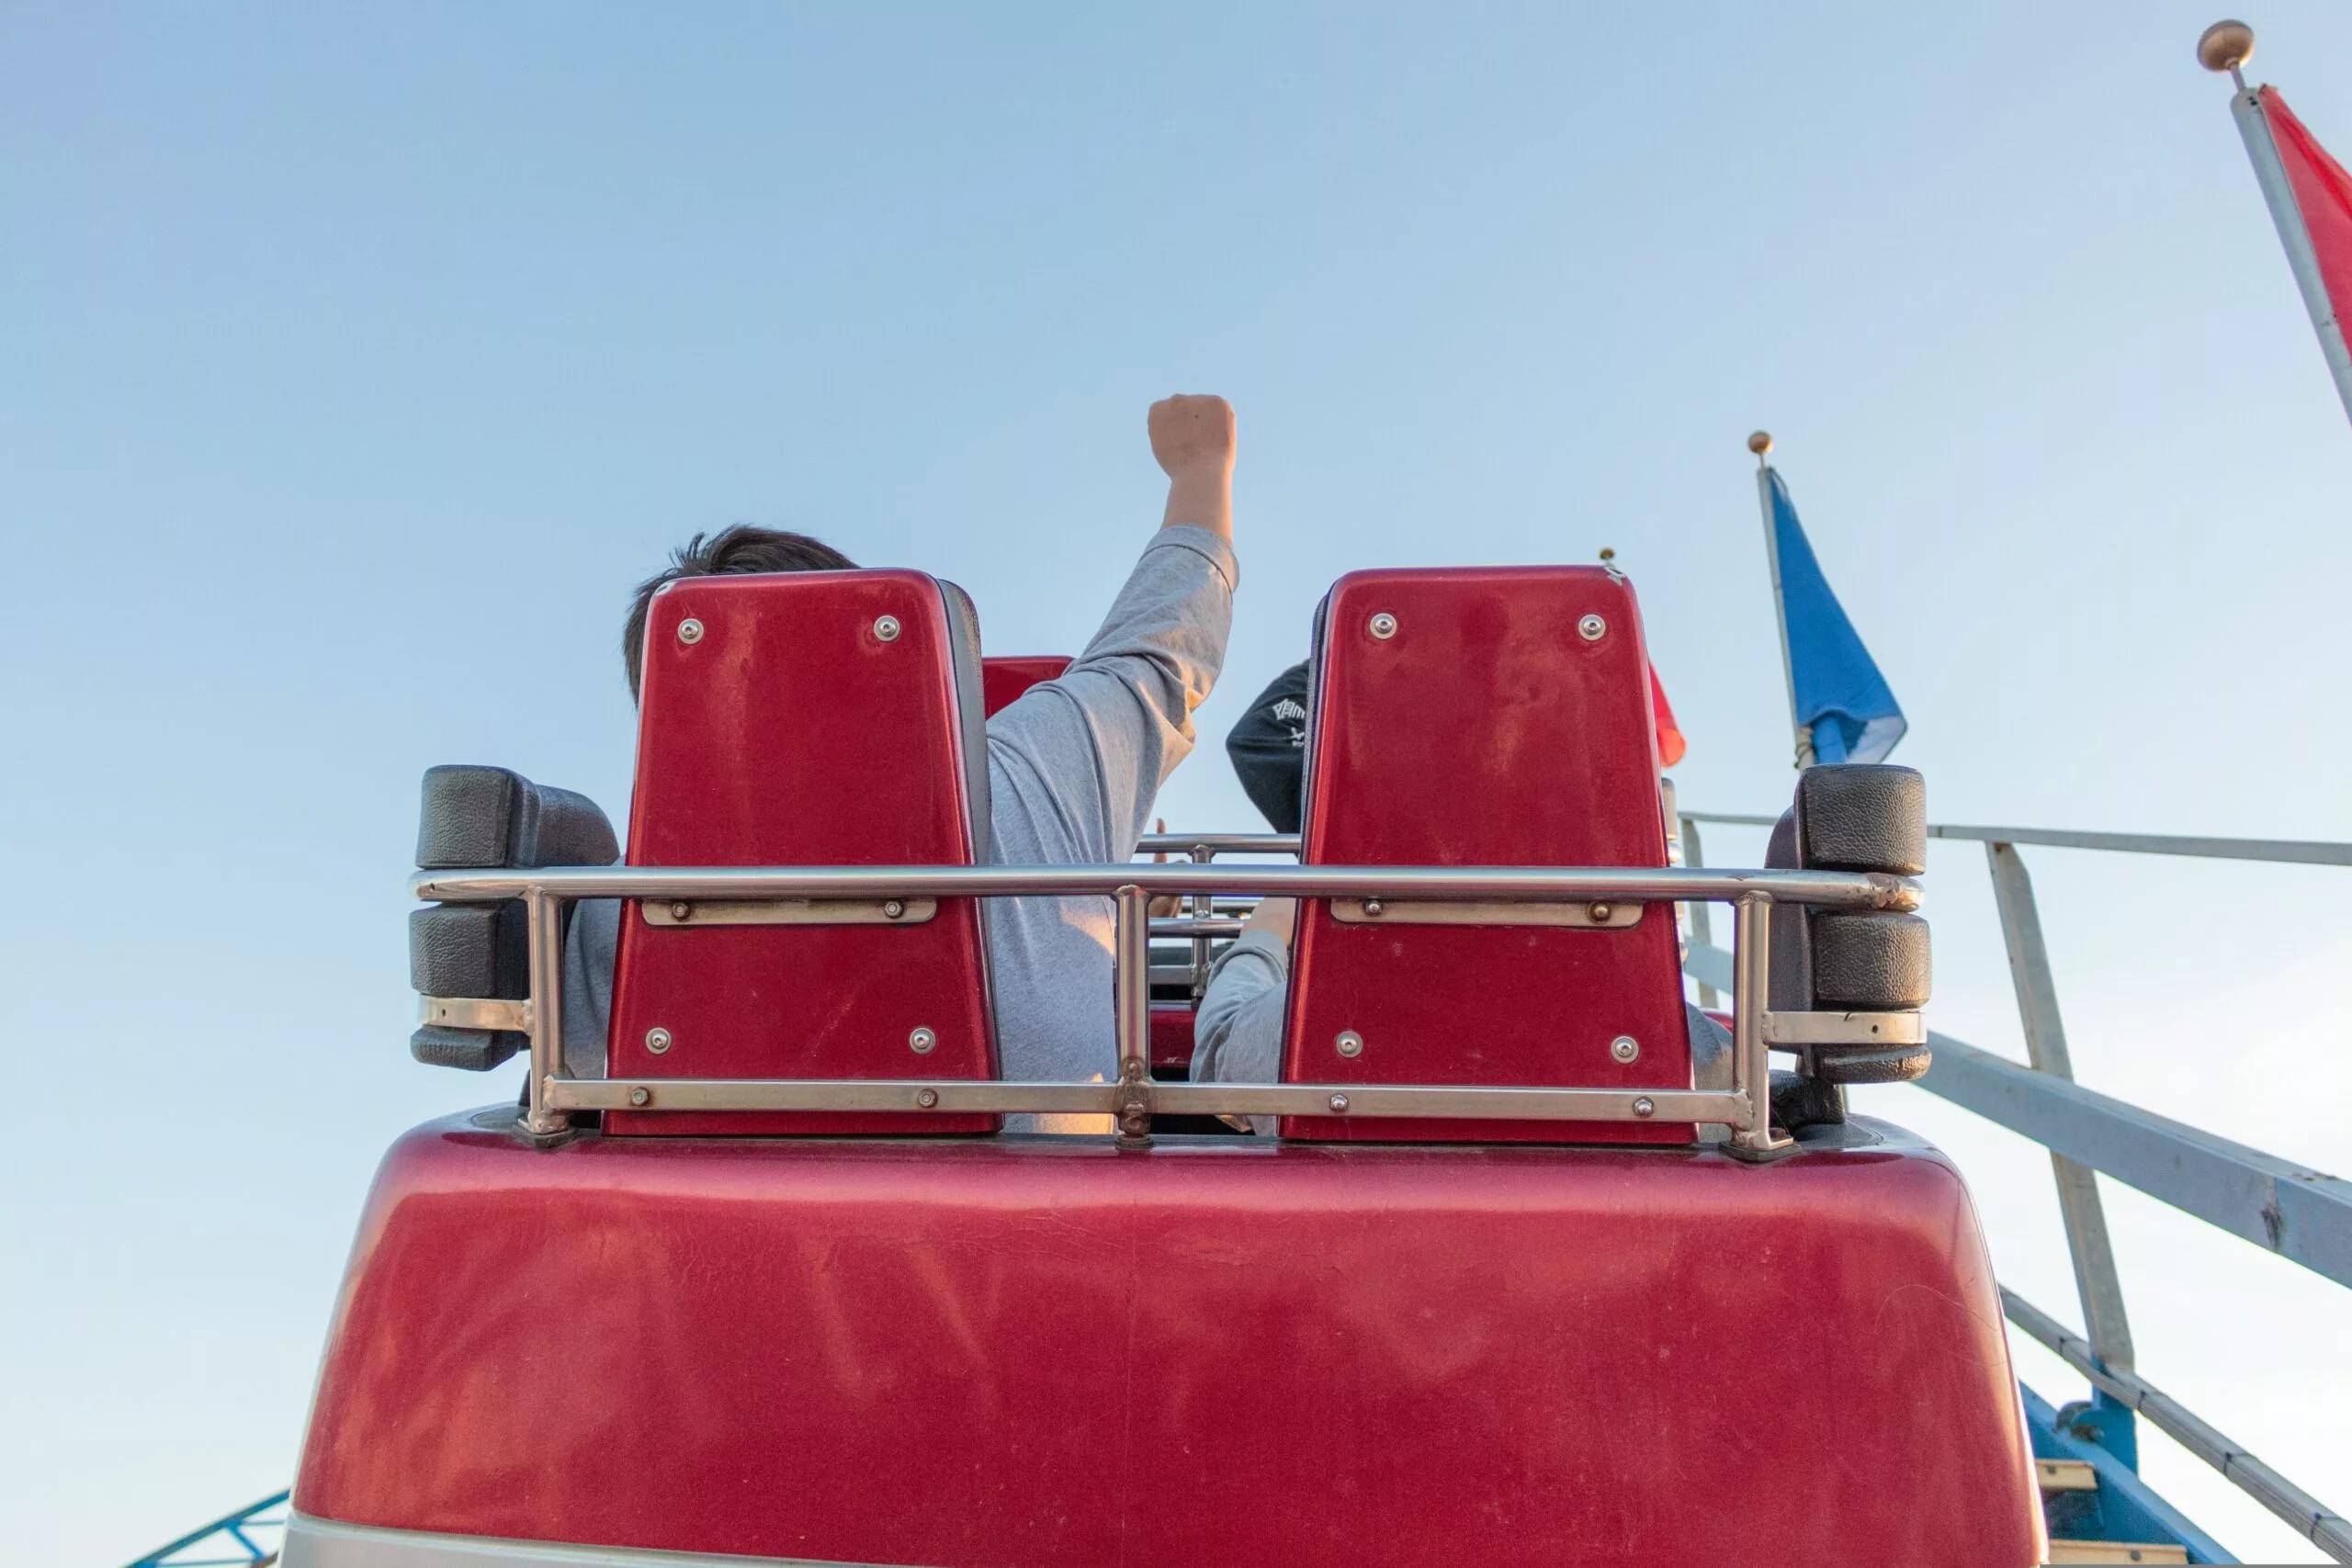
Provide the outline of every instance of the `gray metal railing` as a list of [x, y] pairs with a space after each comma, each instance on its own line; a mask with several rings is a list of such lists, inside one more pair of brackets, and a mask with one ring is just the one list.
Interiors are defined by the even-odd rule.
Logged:
[[[2075, 1084], [2037, 904], [2018, 845], [2256, 862], [2352, 866], [2352, 844], [1929, 824], [1929, 838], [1984, 843], [2030, 1062], [2024, 1066], [1931, 1031], [1934, 1064], [1919, 1086], [2048, 1148], [2087, 1337], [2074, 1336], [2032, 1304], [2004, 1289], [2004, 1309], [2010, 1321], [2084, 1371], [2095, 1387], [2143, 1416], [2218, 1470], [2338, 1562], [2352, 1562], [2352, 1525], [2138, 1377], [2123, 1293], [2093, 1173], [2101, 1172], [2343, 1284], [2352, 1285], [2352, 1184], [2105, 1096]], [[1694, 906], [1687, 966], [1704, 1001], [1733, 970], [1728, 956], [1708, 943], [1703, 916]], [[1702, 864], [1698, 823], [1770, 829], [1776, 817], [1690, 812], [1680, 816], [1684, 863]]]
[[[448, 903], [522, 901], [526, 911], [529, 976], [527, 998], [424, 998], [428, 1021], [526, 1033], [530, 1061], [524, 1124], [542, 1137], [565, 1134], [571, 1111], [1109, 1113], [1125, 1137], [1145, 1136], [1154, 1112], [1690, 1122], [1728, 1126], [1732, 1153], [1757, 1157], [1788, 1146], [1771, 1129], [1769, 1052], [1775, 1044], [1851, 1042], [1860, 1029], [1892, 1039], [1918, 1038], [1918, 1014], [1770, 1013], [1764, 978], [1774, 902], [1856, 909], [1916, 908], [1918, 890], [1907, 878], [1873, 873], [1591, 867], [1361, 867], [1132, 863], [1097, 866], [616, 867], [425, 871], [409, 879], [413, 897]], [[1365, 915], [1409, 922], [1416, 904], [1475, 905], [1496, 924], [1537, 921], [1524, 906], [1583, 906], [1567, 923], [1606, 924], [1617, 906], [1719, 900], [1735, 906], [1733, 1083], [1729, 1093], [1666, 1085], [1648, 1089], [1329, 1084], [1155, 1084], [1149, 1072], [1148, 912], [1153, 895], [1242, 895], [1358, 900]], [[917, 925], [921, 899], [1028, 896], [1102, 897], [1114, 902], [1114, 1076], [1109, 1082], [926, 1079], [571, 1079], [562, 1069], [561, 906], [584, 897], [630, 900], [673, 925], [744, 919], [743, 906], [767, 906], [770, 921]]]

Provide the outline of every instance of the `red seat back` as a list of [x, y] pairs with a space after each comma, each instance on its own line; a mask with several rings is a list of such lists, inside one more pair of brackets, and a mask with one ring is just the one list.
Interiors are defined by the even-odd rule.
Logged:
[[986, 716], [991, 717], [1035, 684], [1057, 678], [1064, 672], [1071, 660], [1063, 656], [1002, 656], [984, 658], [982, 671]]
[[[914, 571], [890, 570], [696, 577], [678, 581], [653, 598], [646, 635], [639, 750], [627, 861], [631, 865], [971, 864], [988, 859], [987, 775], [977, 627], [962, 591]], [[614, 990], [607, 1069], [616, 1077], [992, 1078], [997, 1073], [980, 908], [975, 899], [938, 899], [889, 920], [868, 900], [860, 923], [773, 923], [759, 907], [635, 905], [624, 911]], [[998, 1118], [877, 1114], [608, 1111], [605, 1130], [617, 1134], [993, 1131]]]
[[[1317, 637], [1302, 860], [1311, 864], [1663, 866], [1667, 862], [1647, 666], [1634, 599], [1624, 579], [1597, 567], [1371, 570], [1342, 577], [1326, 601]], [[1310, 899], [1299, 911], [1283, 1070], [1285, 1081], [1690, 1088], [1691, 1072], [1672, 906], [1623, 906], [1608, 916], [1614, 927], [1424, 922], [1404, 905], [1368, 919], [1358, 905]], [[1289, 1117], [1283, 1135], [1327, 1139], [1689, 1143], [1690, 1124], [1565, 1123]], [[1630, 1063], [1611, 1051], [1620, 1035], [1638, 1045]]]

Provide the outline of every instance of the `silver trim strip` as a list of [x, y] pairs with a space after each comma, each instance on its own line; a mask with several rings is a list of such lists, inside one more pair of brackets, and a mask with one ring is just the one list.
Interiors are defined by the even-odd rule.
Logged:
[[280, 1568], [879, 1568], [883, 1565], [809, 1559], [678, 1551], [639, 1548], [588, 1546], [516, 1539], [451, 1535], [360, 1526], [292, 1513], [287, 1521]]

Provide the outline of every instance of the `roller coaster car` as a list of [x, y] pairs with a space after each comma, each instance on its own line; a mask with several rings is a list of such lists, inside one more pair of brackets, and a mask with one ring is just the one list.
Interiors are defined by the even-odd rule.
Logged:
[[[1925, 1065], [1921, 793], [1907, 769], [1813, 769], [1765, 871], [1669, 866], [1637, 609], [1622, 576], [1565, 568], [1359, 572], [1335, 585], [1320, 617], [1303, 863], [990, 867], [969, 606], [954, 589], [908, 571], [689, 580], [654, 601], [628, 864], [592, 805], [492, 768], [428, 773], [413, 955], [427, 1060], [481, 1067], [529, 1050], [528, 1101], [427, 1123], [392, 1147], [367, 1204], [326, 1350], [300, 1470], [286, 1560], [296, 1568], [770, 1561], [908, 1564], [2038, 1562], [2044, 1546], [2035, 1481], [1988, 1258], [1961, 1176], [1917, 1136], [1845, 1113], [1838, 1084], [1914, 1077]], [[1148, 893], [1303, 897], [1281, 1084], [1188, 1083], [1189, 987], [1146, 992]], [[1118, 929], [1102, 1078], [1061, 1086], [1000, 1082], [981, 920], [989, 897], [1107, 895]], [[626, 898], [605, 1078], [561, 1069], [561, 917], [574, 899]], [[1685, 1013], [1674, 904], [1732, 902], [1740, 948], [1728, 1049]], [[1003, 1115], [1045, 1110], [1116, 1118], [1099, 1136], [1004, 1133]], [[1172, 1134], [1177, 1117], [1278, 1116], [1281, 1136]]]

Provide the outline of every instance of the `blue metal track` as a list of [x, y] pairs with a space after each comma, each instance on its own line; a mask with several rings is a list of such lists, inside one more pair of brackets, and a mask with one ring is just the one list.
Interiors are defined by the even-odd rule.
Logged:
[[2058, 1493], [2045, 1499], [2045, 1512], [2052, 1538], [2181, 1546], [2192, 1563], [2226, 1564], [2239, 1562], [2146, 1484], [2125, 1456], [2116, 1451], [2115, 1432], [2107, 1429], [2108, 1442], [2098, 1440], [2103, 1428], [2098, 1421], [2064, 1418], [2031, 1390], [2020, 1383], [2030, 1439], [2035, 1458], [2079, 1461], [2090, 1464], [2099, 1483], [2095, 1491]]
[[225, 1516], [132, 1562], [127, 1568], [254, 1568], [277, 1562], [290, 1493], [283, 1491]]

